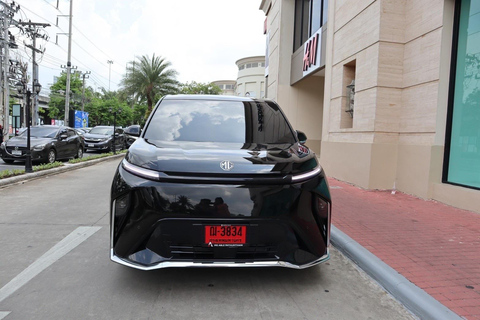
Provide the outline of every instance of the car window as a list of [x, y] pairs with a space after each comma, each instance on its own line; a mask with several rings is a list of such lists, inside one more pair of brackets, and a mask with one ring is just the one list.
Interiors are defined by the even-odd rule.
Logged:
[[[41, 137], [54, 138], [58, 132], [58, 128], [44, 127], [31, 127], [30, 130], [30, 135], [33, 137]], [[22, 136], [26, 137], [27, 136], [27, 132], [26, 130], [19, 135]]]
[[294, 143], [295, 139], [292, 130], [283, 115], [275, 104], [270, 105], [264, 102], [255, 102], [203, 100], [163, 100], [156, 110], [145, 131], [144, 139], [171, 141], [221, 142], [264, 143]]
[[76, 133], [72, 130], [68, 130], [67, 133], [68, 137], [76, 136], [75, 135]]

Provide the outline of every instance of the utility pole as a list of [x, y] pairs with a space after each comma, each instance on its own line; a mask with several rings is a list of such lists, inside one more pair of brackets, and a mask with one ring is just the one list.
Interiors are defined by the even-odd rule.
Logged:
[[107, 62], [109, 65], [109, 90], [110, 92], [110, 87], [111, 71], [111, 65], [113, 64], [113, 60], [107, 60]]
[[87, 72], [82, 73], [84, 72], [79, 73], [81, 74], [83, 84], [82, 85], [82, 112], [84, 111], [85, 99], [85, 79], [87, 79], [90, 77], [88, 76], [91, 72], [89, 71], [85, 71]]
[[72, 33], [72, 29], [73, 7], [73, 0], [70, 0], [70, 4], [69, 25], [69, 32], [67, 60], [67, 67], [66, 65], [67, 71], [66, 87], [65, 106], [65, 113], [64, 118], [66, 127], [67, 126], [69, 126], [69, 120], [70, 98], [70, 88], [71, 66], [72, 68], [71, 59], [71, 51]]
[[[25, 44], [25, 46], [32, 50], [32, 72], [33, 76], [32, 83], [32, 89], [35, 83], [39, 81], [38, 72], [38, 65], [36, 61], [36, 53], [42, 54], [45, 52], [45, 48], [42, 50], [36, 48], [36, 39], [40, 38], [48, 40], [48, 36], [44, 33], [42, 33], [40, 28], [45, 28], [51, 25], [47, 23], [37, 23], [29, 21], [25, 22], [19, 21], [17, 25], [23, 26], [25, 31], [32, 40], [32, 45]], [[38, 94], [33, 96], [33, 113], [32, 124], [34, 125], [38, 124], [39, 117], [38, 112]]]

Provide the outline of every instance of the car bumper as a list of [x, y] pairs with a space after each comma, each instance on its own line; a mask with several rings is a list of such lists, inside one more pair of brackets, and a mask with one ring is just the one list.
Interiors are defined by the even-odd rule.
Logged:
[[[2, 148], [0, 150], [0, 155], [2, 159], [9, 161], [9, 160], [14, 161], [25, 161], [26, 157], [25, 150], [22, 150], [22, 154], [20, 155], [15, 155], [9, 152], [6, 149]], [[43, 161], [47, 160], [47, 150], [44, 149], [39, 151], [35, 150], [31, 150], [31, 157], [32, 161]]]
[[85, 150], [89, 149], [90, 150], [95, 150], [99, 151], [108, 150], [110, 147], [110, 141], [105, 141], [107, 142], [85, 142]]
[[[111, 260], [120, 264], [143, 270], [148, 270], [171, 267], [223, 267], [276, 266], [299, 269], [310, 267], [329, 259], [329, 243], [331, 206], [326, 179], [322, 176], [300, 184], [280, 185], [231, 185], [191, 184], [156, 182], [141, 178], [126, 171], [120, 166], [117, 171], [112, 186], [111, 219]], [[239, 245], [212, 245], [206, 242], [205, 228], [212, 225], [246, 226], [246, 241]], [[218, 211], [212, 203], [219, 197], [228, 206], [227, 213]], [[186, 200], [182, 205], [180, 199]]]

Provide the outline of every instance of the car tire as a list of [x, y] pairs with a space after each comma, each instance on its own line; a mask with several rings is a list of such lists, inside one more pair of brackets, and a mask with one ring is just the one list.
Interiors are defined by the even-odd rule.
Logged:
[[83, 153], [84, 151], [82, 147], [80, 146], [79, 146], [76, 153], [75, 158], [77, 159], [81, 159], [83, 157]]
[[48, 152], [47, 157], [47, 163], [52, 163], [56, 161], [56, 151], [54, 149], [50, 149]]

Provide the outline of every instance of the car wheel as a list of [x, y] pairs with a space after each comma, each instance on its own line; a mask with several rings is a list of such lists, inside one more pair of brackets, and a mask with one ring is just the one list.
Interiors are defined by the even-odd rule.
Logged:
[[11, 164], [15, 161], [14, 160], [6, 159], [2, 159], [5, 163], [10, 164]]
[[50, 149], [48, 152], [47, 158], [47, 162], [50, 163], [52, 163], [56, 161], [56, 153], [54, 149]]
[[83, 148], [80, 146], [79, 146], [77, 151], [76, 154], [75, 158], [80, 159], [83, 157]]

